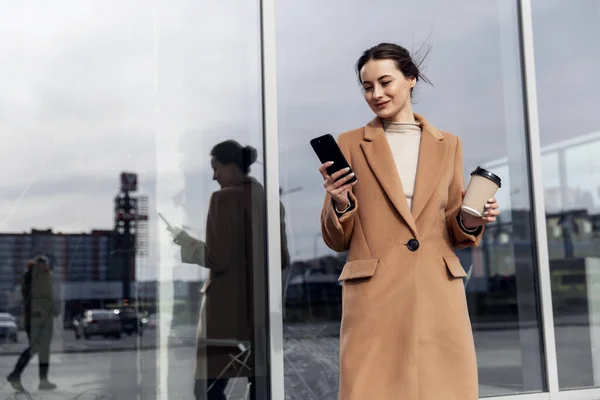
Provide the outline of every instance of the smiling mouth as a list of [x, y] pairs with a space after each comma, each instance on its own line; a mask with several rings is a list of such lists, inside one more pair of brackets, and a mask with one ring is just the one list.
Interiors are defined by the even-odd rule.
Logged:
[[385, 101], [387, 102], [376, 103], [376, 105], [375, 103], [376, 107], [382, 108], [386, 106], [390, 101]]

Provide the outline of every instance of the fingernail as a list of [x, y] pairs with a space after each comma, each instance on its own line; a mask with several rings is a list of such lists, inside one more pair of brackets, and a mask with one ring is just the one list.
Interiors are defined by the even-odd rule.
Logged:
[[485, 207], [485, 208], [489, 208], [490, 206], [490, 204], [486, 204]]
[[495, 199], [492, 198], [488, 199], [488, 202], [493, 202], [494, 200]]
[[328, 163], [329, 165], [333, 165], [335, 163], [333, 161], [329, 161]]
[[348, 171], [351, 169], [348, 167], [343, 170]]
[[350, 176], [355, 176], [355, 173], [351, 173], [351, 174], [348, 175]]

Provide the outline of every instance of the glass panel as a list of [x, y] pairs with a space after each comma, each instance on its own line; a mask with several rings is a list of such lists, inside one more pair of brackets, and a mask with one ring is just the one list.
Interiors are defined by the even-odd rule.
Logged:
[[[5, 171], [0, 186], [0, 311], [16, 316], [16, 323], [0, 322], [0, 330], [9, 340], [0, 339], [0, 373], [3, 379], [16, 367], [11, 379], [13, 387], [20, 383], [37, 398], [47, 397], [38, 390], [53, 388], [44, 380], [40, 389], [37, 364], [25, 366], [28, 356], [22, 355], [29, 342], [43, 364], [49, 362], [49, 381], [56, 385], [55, 398], [191, 399], [200, 380], [234, 398], [242, 398], [251, 383], [252, 398], [267, 398], [264, 212], [259, 2], [226, 0], [206, 6], [192, 1], [61, 1], [48, 3], [4, 5], [0, 17], [0, 85], [5, 93], [0, 98], [0, 167]], [[51, 276], [40, 262], [31, 267], [41, 278], [22, 289], [28, 261], [38, 255], [47, 255]], [[177, 244], [157, 212], [190, 236], [178, 232]], [[14, 398], [12, 385], [1, 384], [0, 396]], [[215, 146], [231, 139], [255, 149], [243, 149], [234, 143]], [[213, 280], [203, 295], [200, 291], [210, 274]], [[205, 312], [199, 317], [203, 297]]]
[[[328, 249], [321, 238], [319, 222], [324, 192], [317, 159], [309, 145], [309, 139], [328, 133], [335, 135], [364, 125], [374, 117], [363, 99], [353, 68], [363, 50], [382, 41], [396, 42], [414, 50], [433, 45], [423, 70], [436, 88], [420, 83], [416, 88], [414, 109], [439, 127], [459, 135], [462, 139], [465, 161], [465, 180], [477, 164], [490, 169], [502, 177], [503, 185], [497, 196], [502, 209], [501, 218], [488, 228], [478, 249], [457, 252], [468, 272], [466, 291], [476, 346], [481, 396], [544, 391], [544, 386], [535, 258], [533, 252], [532, 216], [523, 110], [523, 99], [516, 2], [496, 1], [480, 2], [406, 1], [398, 2], [382, 0], [369, 4], [368, 12], [363, 1], [353, 0], [342, 9], [315, 1], [280, 5], [277, 14], [277, 48], [281, 183], [282, 201], [287, 211], [288, 239], [292, 262], [285, 272], [285, 317], [284, 332], [286, 398], [291, 399], [337, 399], [339, 367], [338, 362], [342, 288], [337, 282], [347, 254], [337, 254]], [[298, 16], [310, 16], [310, 24]]]
[[600, 165], [598, 158], [600, 147], [600, 116], [597, 111], [600, 104], [598, 97], [600, 56], [597, 40], [600, 35], [600, 2], [593, 0], [583, 0], [576, 3], [555, 0], [537, 1], [533, 2], [534, 41], [542, 152], [542, 166], [555, 324], [556, 345], [560, 388], [564, 389], [600, 386], [600, 306], [598, 274], [600, 270]]

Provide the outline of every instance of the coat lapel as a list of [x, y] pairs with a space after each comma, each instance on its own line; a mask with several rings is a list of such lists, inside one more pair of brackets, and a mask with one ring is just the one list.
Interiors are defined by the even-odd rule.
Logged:
[[362, 149], [366, 159], [373, 172], [389, 199], [401, 216], [406, 222], [416, 237], [417, 234], [415, 221], [408, 206], [402, 185], [393, 156], [387, 140], [385, 136], [381, 122], [378, 118], [374, 118], [365, 128], [364, 140], [361, 144]]
[[415, 180], [415, 186], [411, 212], [415, 221], [418, 219], [425, 206], [433, 194], [438, 184], [443, 172], [443, 168], [445, 164], [445, 155], [447, 147], [444, 142], [442, 133], [434, 127], [428, 123], [426, 119], [415, 113], [415, 118], [421, 123], [422, 131], [420, 147], [419, 152], [417, 172]]

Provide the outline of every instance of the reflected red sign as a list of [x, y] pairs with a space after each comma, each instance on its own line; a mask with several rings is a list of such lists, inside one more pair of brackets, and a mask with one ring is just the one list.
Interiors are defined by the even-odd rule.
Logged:
[[121, 174], [121, 190], [124, 191], [137, 191], [137, 174], [133, 173], [123, 172]]

